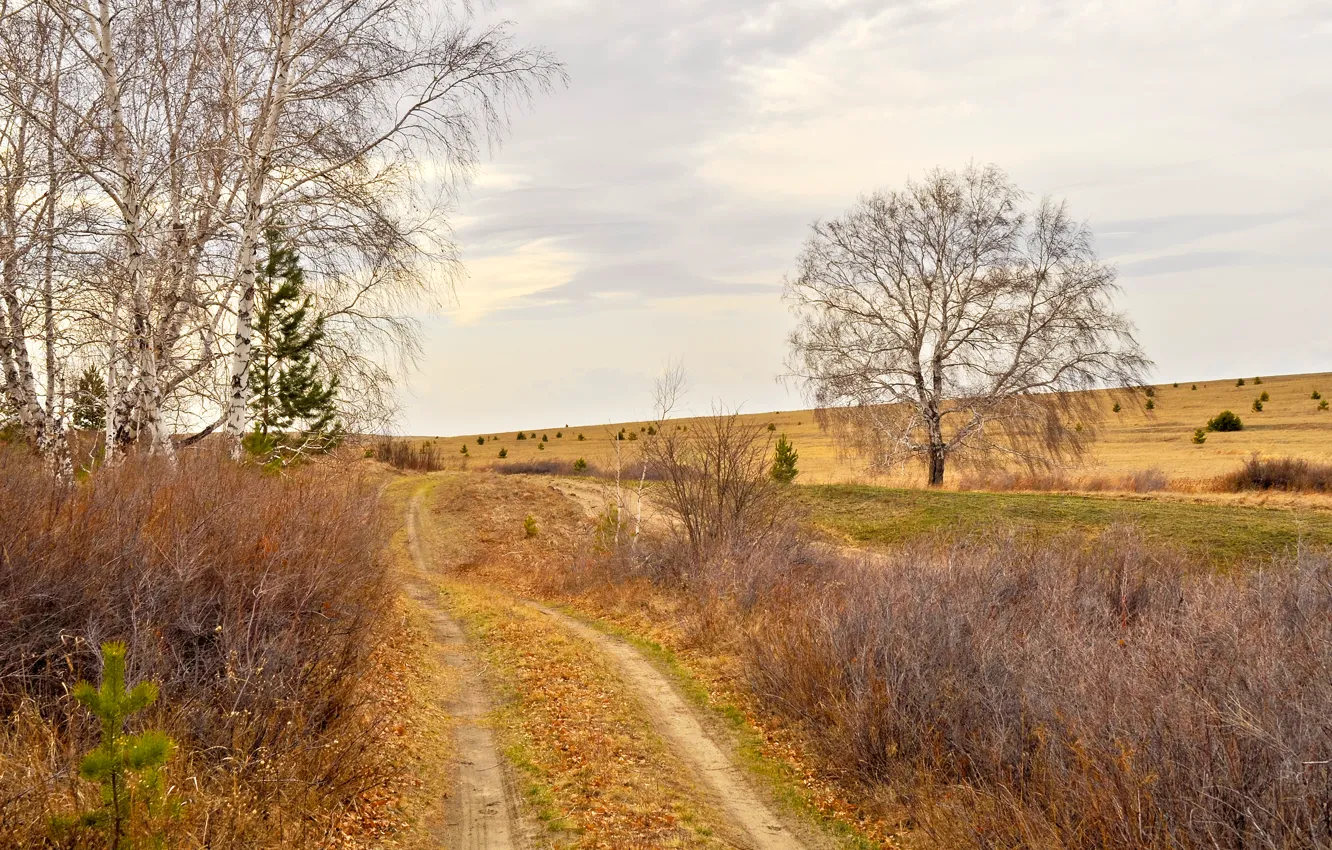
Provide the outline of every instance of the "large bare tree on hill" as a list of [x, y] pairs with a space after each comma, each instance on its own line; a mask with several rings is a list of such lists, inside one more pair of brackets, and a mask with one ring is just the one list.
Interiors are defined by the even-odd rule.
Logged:
[[959, 172], [938, 169], [901, 190], [867, 195], [840, 219], [816, 222], [784, 292], [799, 320], [790, 340], [789, 368], [819, 410], [820, 422], [869, 458], [872, 468], [884, 470], [914, 459], [924, 461], [932, 487], [943, 483], [947, 460], [982, 462], [1007, 461], [1042, 468], [1078, 458], [1093, 439], [1099, 410], [1087, 389], [1140, 386], [1151, 364], [1134, 339], [1132, 323], [1114, 308], [1115, 270], [1096, 256], [1089, 227], [1072, 219], [1065, 204], [1045, 198], [1033, 205], [999, 168], [971, 166]]

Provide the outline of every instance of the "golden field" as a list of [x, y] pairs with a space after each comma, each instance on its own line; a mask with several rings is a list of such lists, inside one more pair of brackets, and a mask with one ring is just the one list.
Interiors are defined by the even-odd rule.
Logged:
[[[1232, 470], [1253, 453], [1277, 457], [1291, 456], [1332, 463], [1332, 411], [1319, 411], [1311, 395], [1315, 390], [1332, 399], [1332, 372], [1281, 376], [1244, 376], [1245, 386], [1235, 385], [1240, 376], [1200, 382], [1184, 381], [1155, 384], [1155, 410], [1145, 410], [1146, 395], [1097, 393], [1104, 413], [1099, 440], [1081, 466], [1060, 471], [1069, 478], [1113, 477], [1159, 468], [1175, 482], [1208, 479]], [[517, 440], [517, 431], [425, 438], [461, 454], [461, 446], [468, 446], [469, 466], [501, 461], [497, 453], [504, 448], [509, 462], [545, 459], [572, 460], [582, 458], [603, 468], [614, 464], [615, 435], [623, 428], [644, 437], [648, 422], [626, 422], [610, 424], [526, 425], [527, 440]], [[800, 454], [801, 483], [918, 483], [924, 473], [914, 468], [892, 477], [868, 475], [863, 462], [840, 451], [831, 435], [819, 429], [812, 410], [748, 413], [745, 417], [760, 424], [772, 423], [793, 442]], [[1229, 409], [1244, 421], [1243, 432], [1209, 434], [1204, 446], [1192, 443], [1193, 432], [1218, 412]], [[1270, 397], [1261, 413], [1251, 411], [1252, 403], [1265, 391]], [[963, 475], [955, 463], [948, 473], [948, 484], [956, 487]], [[636, 446], [631, 441], [620, 442], [628, 460]], [[1111, 411], [1117, 399], [1123, 408], [1118, 414]], [[688, 418], [674, 422], [688, 425]]]

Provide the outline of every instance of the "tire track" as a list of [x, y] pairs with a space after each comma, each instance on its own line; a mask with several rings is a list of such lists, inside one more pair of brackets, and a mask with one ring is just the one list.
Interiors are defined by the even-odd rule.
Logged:
[[514, 850], [522, 846], [518, 824], [518, 803], [490, 728], [483, 722], [493, 705], [478, 665], [460, 626], [439, 604], [438, 591], [431, 585], [429, 563], [423, 550], [419, 526], [421, 491], [416, 491], [409, 503], [407, 521], [408, 542], [414, 570], [407, 583], [408, 594], [425, 611], [439, 663], [454, 672], [458, 686], [455, 696], [441, 707], [456, 721], [454, 732], [457, 763], [454, 792], [445, 805], [445, 822], [438, 831], [442, 846], [451, 850]]
[[706, 731], [694, 711], [663, 674], [627, 642], [602, 632], [549, 607], [533, 602], [533, 607], [556, 620], [566, 629], [601, 650], [613, 663], [621, 677], [636, 693], [658, 732], [676, 755], [688, 765], [715, 805], [728, 816], [743, 835], [741, 846], [753, 850], [805, 850], [805, 846], [790, 832], [753, 790], [743, 769], [729, 758]]

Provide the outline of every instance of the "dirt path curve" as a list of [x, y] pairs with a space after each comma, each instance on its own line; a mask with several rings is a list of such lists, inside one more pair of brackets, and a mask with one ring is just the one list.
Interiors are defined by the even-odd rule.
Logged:
[[627, 642], [602, 632], [547, 606], [532, 602], [533, 607], [556, 619], [568, 630], [597, 647], [613, 662], [622, 678], [638, 695], [658, 732], [672, 749], [695, 773], [718, 806], [749, 840], [740, 845], [750, 850], [804, 850], [804, 845], [795, 838], [752, 789], [742, 769], [727, 756], [706, 731], [693, 710], [662, 673]]
[[421, 496], [419, 490], [409, 501], [407, 521], [408, 542], [415, 571], [408, 581], [408, 594], [426, 613], [440, 664], [454, 671], [458, 685], [455, 698], [442, 707], [455, 719], [454, 738], [458, 765], [454, 793], [448, 802], [441, 838], [442, 846], [450, 850], [516, 850], [527, 843], [519, 841], [517, 800], [490, 728], [483, 722], [492, 707], [484, 680], [458, 623], [439, 605], [438, 592], [431, 584], [429, 562], [424, 554], [419, 527]]

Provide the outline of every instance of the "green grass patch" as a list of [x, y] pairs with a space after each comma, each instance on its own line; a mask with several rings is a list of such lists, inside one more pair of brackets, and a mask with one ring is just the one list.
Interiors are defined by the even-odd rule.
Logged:
[[812, 485], [800, 487], [800, 495], [809, 512], [809, 520], [815, 528], [853, 546], [892, 547], [919, 537], [939, 533], [972, 534], [999, 527], [1040, 537], [1074, 533], [1096, 534], [1116, 524], [1137, 526], [1147, 539], [1177, 548], [1216, 563], [1233, 563], [1294, 550], [1296, 546], [1332, 546], [1332, 512], [1309, 508], [1272, 508], [1153, 499], [1118, 498], [1090, 495], [933, 491], [854, 485]]

